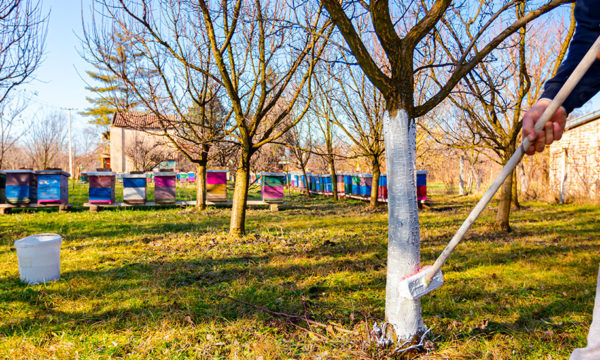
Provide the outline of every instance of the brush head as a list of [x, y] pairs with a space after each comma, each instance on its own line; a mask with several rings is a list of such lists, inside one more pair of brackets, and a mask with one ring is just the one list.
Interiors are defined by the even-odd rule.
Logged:
[[402, 280], [399, 287], [400, 295], [403, 297], [411, 299], [417, 299], [427, 294], [443, 285], [443, 275], [441, 270], [436, 273], [429, 284], [426, 284], [425, 279], [426, 276], [430, 270], [431, 266], [427, 266], [422, 268], [414, 274], [408, 276]]

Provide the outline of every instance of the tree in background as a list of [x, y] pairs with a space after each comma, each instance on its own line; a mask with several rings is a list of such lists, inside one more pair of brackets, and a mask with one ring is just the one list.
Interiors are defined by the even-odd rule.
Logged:
[[[85, 60], [96, 69], [93, 71], [89, 70], [85, 73], [98, 85], [87, 85], [86, 90], [92, 92], [97, 97], [85, 97], [91, 106], [80, 114], [90, 117], [89, 123], [105, 128], [109, 126], [113, 116], [117, 111], [127, 112], [135, 108], [141, 102], [135, 98], [134, 91], [121, 80], [121, 75], [116, 75], [109, 69], [98, 62], [92, 57], [84, 55]], [[112, 67], [122, 74], [128, 72], [130, 52], [125, 48], [126, 44], [120, 43], [113, 52], [107, 55]]]
[[[516, 19], [513, 10], [521, 1], [494, 2], [474, 1], [455, 3], [450, 0], [434, 0], [418, 2], [359, 1], [342, 3], [336, 0], [321, 0], [320, 4], [324, 6], [345, 40], [349, 51], [372, 83], [382, 94], [386, 102], [387, 117], [384, 121], [384, 132], [388, 181], [389, 221], [386, 297], [386, 321], [390, 325], [380, 331], [390, 341], [402, 342], [424, 332], [420, 301], [401, 297], [399, 287], [403, 278], [421, 269], [418, 209], [415, 190], [416, 120], [429, 112], [444, 100], [461, 80], [481, 62], [487, 59], [493, 50], [530, 21], [568, 1], [564, 0], [552, 0]], [[466, 36], [464, 26], [470, 24], [474, 30], [474, 36]], [[372, 54], [380, 49], [385, 55], [382, 62]], [[444, 48], [449, 49], [453, 57], [447, 57]], [[431, 80], [431, 72], [437, 77], [437, 84]], [[445, 43], [442, 49], [440, 41]]]
[[125, 150], [127, 156], [132, 160], [135, 171], [149, 172], [162, 162], [169, 159], [169, 155], [165, 150], [165, 146], [166, 144], [160, 141], [147, 141], [148, 139], [144, 136], [138, 136]]
[[28, 133], [25, 140], [26, 146], [25, 150], [28, 156], [30, 164], [36, 169], [59, 168], [65, 165], [61, 160], [65, 160], [65, 144], [67, 133], [67, 120], [61, 112], [55, 112], [46, 115], [41, 119], [33, 122], [31, 127], [28, 129]]
[[[475, 71], [466, 76], [459, 87], [460, 91], [450, 96], [449, 100], [463, 113], [461, 123], [470, 134], [471, 146], [466, 149], [490, 150], [484, 153], [494, 155], [493, 160], [504, 166], [516, 149], [521, 131], [521, 116], [539, 97], [544, 83], [562, 61], [574, 32], [575, 22], [573, 21], [565, 36], [559, 36], [549, 43], [547, 39], [557, 32], [552, 26], [522, 27], [511, 46], [507, 48], [492, 61], [479, 63]], [[509, 221], [512, 201], [518, 208], [516, 169], [506, 180], [501, 188], [495, 226], [502, 231], [511, 231]], [[526, 15], [526, 4], [521, 2], [515, 9], [518, 19]], [[455, 128], [449, 128], [447, 133], [456, 132]], [[562, 49], [556, 53], [547, 49]], [[566, 33], [563, 28], [558, 33]]]
[[0, 169], [4, 169], [6, 156], [22, 137], [23, 137], [27, 130], [27, 121], [22, 115], [22, 114], [26, 107], [26, 105], [23, 100], [11, 98], [0, 103]]
[[305, 180], [304, 189], [306, 197], [310, 197], [310, 180], [307, 171], [307, 166], [313, 154], [314, 146], [311, 131], [311, 123], [306, 119], [301, 120], [283, 136], [283, 141], [290, 149], [290, 153], [292, 160], [292, 164], [300, 168]]
[[33, 0], [5, 0], [0, 3], [0, 103], [4, 102], [12, 90], [27, 81], [39, 66], [42, 60], [47, 30], [47, 19], [42, 13], [41, 2]]
[[339, 199], [338, 194], [335, 163], [336, 157], [336, 153], [334, 150], [334, 143], [337, 136], [335, 129], [336, 125], [335, 118], [335, 109], [330, 99], [334, 95], [335, 87], [335, 81], [331, 76], [331, 66], [328, 64], [323, 66], [314, 73], [314, 80], [317, 88], [315, 98], [311, 106], [311, 114], [312, 112], [311, 123], [317, 123], [323, 143], [320, 153], [327, 165], [332, 185], [332, 194], [335, 201]]
[[340, 112], [344, 114], [343, 118], [334, 114], [335, 123], [340, 127], [356, 147], [356, 155], [367, 158], [370, 164], [370, 169], [373, 174], [369, 207], [373, 209], [378, 206], [378, 197], [379, 181], [381, 173], [381, 164], [385, 151], [383, 136], [383, 122], [385, 114], [385, 100], [379, 91], [370, 83], [365, 74], [345, 61], [343, 69], [336, 74], [331, 74], [338, 82], [340, 95], [336, 101]]

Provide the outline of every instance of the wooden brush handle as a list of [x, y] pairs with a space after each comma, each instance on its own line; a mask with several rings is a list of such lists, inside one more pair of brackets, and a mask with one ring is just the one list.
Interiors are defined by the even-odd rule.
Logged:
[[[531, 144], [529, 139], [525, 138], [479, 201], [443, 251], [429, 270], [424, 280], [428, 285], [436, 272], [440, 270], [454, 249], [460, 242], [466, 233], [484, 210], [500, 187], [518, 164]], [[600, 36], [598, 38], [574, 70], [537, 122], [534, 127], [536, 134], [544, 129], [545, 125], [553, 116], [573, 90], [583, 76], [595, 61], [600, 52]]]

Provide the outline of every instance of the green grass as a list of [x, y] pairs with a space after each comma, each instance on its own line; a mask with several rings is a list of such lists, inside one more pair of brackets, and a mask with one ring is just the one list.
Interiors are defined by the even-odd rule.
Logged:
[[[364, 202], [306, 199], [297, 195], [287, 198], [288, 209], [275, 213], [264, 210], [247, 211], [248, 235], [240, 239], [227, 237], [230, 209], [211, 208], [202, 213], [180, 208], [150, 209], [117, 209], [91, 213], [82, 210], [59, 214], [52, 210], [17, 211], [0, 219], [0, 358], [76, 358], [89, 359], [120, 358], [300, 359], [373, 358], [383, 354], [364, 342], [374, 321], [381, 321], [384, 317], [387, 216], [385, 209], [366, 211]], [[553, 205], [526, 202], [524, 209], [514, 212], [512, 234], [495, 234], [489, 225], [495, 213], [487, 210], [445, 267], [445, 285], [422, 300], [424, 321], [432, 330], [435, 348], [431, 353], [418, 355], [425, 359], [565, 359], [573, 349], [584, 345], [591, 317], [600, 249], [600, 206]], [[61, 281], [28, 287], [19, 281], [16, 253], [11, 244], [20, 237], [39, 232], [56, 232], [63, 235]], [[442, 195], [442, 189], [432, 195], [433, 207], [420, 213], [423, 263], [432, 263], [477, 199]], [[227, 295], [249, 303], [357, 331], [357, 335], [313, 327], [314, 334], [300, 328], [309, 328], [305, 322], [289, 322], [217, 295]], [[84, 186], [71, 193], [84, 199]]]

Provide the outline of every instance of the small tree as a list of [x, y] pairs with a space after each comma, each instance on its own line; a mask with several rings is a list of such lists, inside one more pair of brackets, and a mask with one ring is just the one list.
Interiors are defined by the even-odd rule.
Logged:
[[4, 169], [6, 156], [22, 137], [26, 133], [27, 127], [26, 121], [22, 114], [26, 107], [22, 100], [14, 99], [9, 99], [13, 101], [9, 101], [0, 102], [0, 169]]
[[378, 201], [379, 180], [381, 175], [381, 164], [385, 149], [383, 138], [383, 122], [385, 115], [385, 101], [381, 93], [369, 82], [364, 73], [346, 63], [343, 68], [335, 77], [332, 73], [332, 77], [337, 79], [341, 93], [337, 102], [341, 113], [345, 115], [343, 119], [334, 114], [335, 123], [341, 128], [356, 147], [358, 156], [367, 158], [370, 164], [370, 169], [373, 174], [369, 207], [373, 209], [377, 207]]
[[62, 113], [55, 112], [46, 115], [41, 120], [35, 121], [29, 129], [27, 138], [25, 139], [27, 145], [26, 150], [31, 163], [36, 169], [45, 169], [53, 167], [60, 167], [59, 159], [65, 153], [64, 148], [66, 137], [66, 126], [67, 120]]
[[313, 152], [314, 145], [313, 143], [311, 131], [310, 122], [305, 119], [299, 122], [284, 135], [283, 140], [284, 143], [289, 146], [293, 163], [300, 168], [301, 171], [305, 180], [304, 185], [304, 189], [306, 197], [310, 197], [310, 181], [307, 172], [307, 166]]
[[168, 159], [169, 155], [165, 151], [165, 146], [166, 144], [160, 141], [150, 141], [144, 136], [137, 136], [134, 140], [125, 150], [126, 155], [132, 160], [135, 171], [140, 171], [147, 172], [152, 170], [162, 162]]

